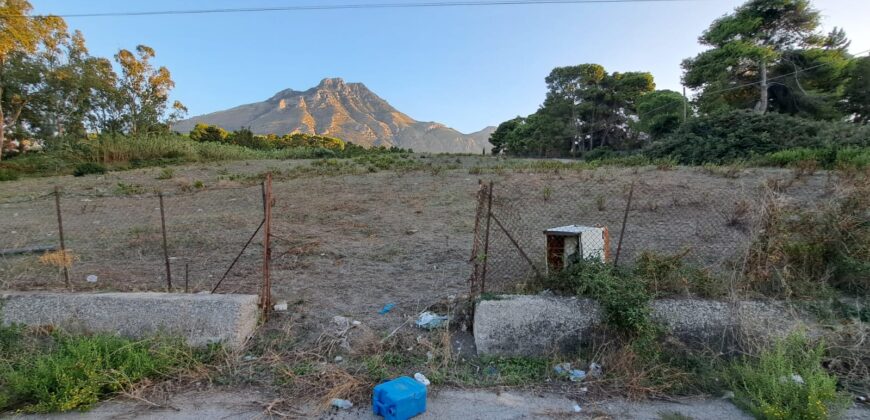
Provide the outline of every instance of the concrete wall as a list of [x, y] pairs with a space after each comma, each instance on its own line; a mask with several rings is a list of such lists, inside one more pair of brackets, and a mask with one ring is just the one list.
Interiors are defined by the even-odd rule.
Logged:
[[[560, 352], [572, 352], [580, 344], [589, 338], [593, 330], [602, 324], [602, 311], [595, 301], [573, 297], [531, 296], [517, 295], [479, 302], [475, 310], [474, 329], [475, 342], [479, 354], [510, 356], [540, 356]], [[692, 344], [725, 346], [737, 333], [755, 336], [782, 336], [812, 323], [806, 315], [780, 302], [757, 301], [725, 302], [689, 299], [663, 299], [654, 301], [651, 305], [653, 319], [664, 325], [685, 342]]]
[[181, 336], [192, 346], [204, 346], [210, 343], [220, 342], [231, 348], [240, 348], [254, 331], [258, 321], [257, 297], [253, 295], [209, 294], [125, 293], [65, 293], [12, 292], [0, 294], [0, 321], [3, 325], [22, 324], [33, 326], [51, 325], [74, 331], [101, 332], [116, 333], [125, 337], [139, 338], [158, 333]]

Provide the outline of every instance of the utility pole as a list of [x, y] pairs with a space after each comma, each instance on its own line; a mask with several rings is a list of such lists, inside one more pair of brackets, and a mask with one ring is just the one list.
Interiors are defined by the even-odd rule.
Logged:
[[766, 63], [763, 58], [760, 62], [760, 73], [761, 77], [760, 92], [760, 100], [756, 109], [757, 112], [761, 114], [765, 114], [768, 106], [768, 93], [767, 72]]
[[683, 105], [683, 120], [684, 124], [687, 120], [688, 108], [688, 103], [685, 86], [683, 86], [683, 100], [684, 98]]

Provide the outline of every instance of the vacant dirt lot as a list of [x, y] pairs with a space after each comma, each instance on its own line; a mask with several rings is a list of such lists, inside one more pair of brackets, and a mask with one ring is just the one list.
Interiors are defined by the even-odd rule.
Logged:
[[[276, 300], [285, 300], [321, 324], [336, 315], [352, 316], [377, 329], [390, 331], [405, 318], [444, 297], [466, 293], [478, 180], [495, 180], [499, 208], [521, 211], [537, 205], [557, 209], [531, 221], [516, 233], [532, 247], [543, 239], [539, 229], [555, 223], [605, 224], [616, 238], [629, 183], [636, 181], [635, 196], [626, 236], [627, 256], [643, 249], [679, 250], [687, 235], [701, 232], [697, 226], [714, 226], [722, 235], [693, 237], [690, 242], [701, 243], [716, 255], [735, 248], [748, 234], [738, 225], [726, 226], [741, 201], [754, 205], [762, 185], [774, 178], [790, 184], [786, 191], [792, 199], [808, 204], [824, 198], [835, 181], [826, 172], [794, 179], [790, 170], [746, 169], [727, 174], [696, 168], [627, 168], [607, 167], [585, 170], [530, 170], [519, 163], [486, 157], [414, 157], [427, 163], [422, 169], [400, 172], [389, 170], [360, 174], [281, 177], [275, 182], [273, 288]], [[67, 247], [77, 256], [70, 273], [75, 290], [163, 290], [166, 286], [156, 188], [164, 192], [174, 288], [184, 288], [186, 266], [191, 292], [211, 290], [262, 220], [261, 188], [251, 176], [270, 170], [280, 173], [311, 163], [303, 161], [254, 161], [173, 167], [171, 174], [160, 168], [115, 172], [103, 176], [42, 178], [0, 183], [0, 249], [58, 243], [53, 187], [61, 186]], [[0, 257], [0, 288], [21, 290], [62, 289], [65, 284], [58, 268], [41, 262], [38, 255]], [[218, 292], [256, 293], [262, 264], [261, 234], [257, 236], [223, 283]], [[385, 317], [376, 313], [385, 303], [397, 303], [396, 309]], [[97, 275], [97, 282], [86, 282], [88, 275]], [[529, 251], [537, 259], [543, 249]]]

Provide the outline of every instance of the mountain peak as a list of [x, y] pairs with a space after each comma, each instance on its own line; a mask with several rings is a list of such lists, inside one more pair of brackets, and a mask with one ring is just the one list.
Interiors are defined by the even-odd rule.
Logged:
[[333, 78], [325, 78], [319, 83], [318, 88], [336, 88], [340, 87], [345, 86], [345, 81], [341, 78], [335, 77]]
[[287, 89], [280, 91], [266, 101], [244, 105], [180, 121], [173, 125], [174, 131], [185, 132], [191, 130], [196, 123], [203, 123], [217, 125], [227, 130], [236, 130], [245, 126], [258, 134], [276, 134], [281, 135], [294, 132], [332, 136], [364, 146], [394, 146], [413, 149], [417, 151], [478, 153], [482, 148], [488, 148], [488, 133], [464, 134], [438, 123], [417, 121], [396, 109], [361, 83], [347, 83], [341, 78], [325, 78], [315, 87], [302, 91]]

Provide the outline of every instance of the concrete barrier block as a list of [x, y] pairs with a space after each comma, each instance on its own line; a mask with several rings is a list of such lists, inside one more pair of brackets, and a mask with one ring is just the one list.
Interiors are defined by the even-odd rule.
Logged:
[[253, 333], [258, 321], [257, 297], [253, 295], [211, 294], [127, 293], [60, 293], [38, 292], [7, 292], [0, 295], [0, 320], [4, 325], [21, 324], [32, 326], [50, 325], [74, 331], [114, 333], [127, 337], [138, 338], [156, 334], [179, 335], [191, 346], [202, 346], [219, 342], [231, 348], [240, 348]]
[[577, 347], [591, 328], [600, 322], [600, 309], [597, 303], [589, 299], [567, 298], [517, 295], [502, 297], [496, 300], [485, 300], [478, 303], [475, 311], [473, 332], [478, 353], [507, 356], [530, 356], [541, 355], [557, 352], [565, 352]]
[[[557, 351], [571, 353], [590, 336], [591, 331], [602, 322], [600, 306], [592, 300], [569, 297], [535, 296], [505, 296], [495, 300], [480, 301], [476, 308], [474, 322], [474, 339], [479, 354], [510, 356], [544, 356]], [[805, 330], [812, 336], [817, 334], [812, 318], [782, 301], [750, 301], [728, 302], [694, 299], [662, 299], [651, 302], [651, 316], [687, 344], [725, 348], [738, 335], [766, 339], [778, 339], [800, 329]]]

